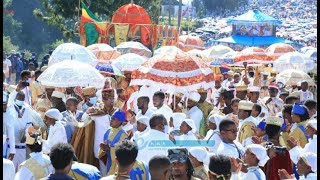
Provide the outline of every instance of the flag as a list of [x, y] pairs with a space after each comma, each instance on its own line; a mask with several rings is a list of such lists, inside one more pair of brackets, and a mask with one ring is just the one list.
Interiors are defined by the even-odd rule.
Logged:
[[229, 65], [223, 62], [221, 62], [221, 67], [228, 68], [229, 68]]
[[115, 24], [115, 44], [118, 45], [122, 43], [122, 42], [126, 42], [127, 40], [129, 28], [129, 24]]
[[102, 22], [102, 20], [101, 20], [97, 17], [87, 8], [83, 2], [81, 2], [82, 10], [81, 22]]

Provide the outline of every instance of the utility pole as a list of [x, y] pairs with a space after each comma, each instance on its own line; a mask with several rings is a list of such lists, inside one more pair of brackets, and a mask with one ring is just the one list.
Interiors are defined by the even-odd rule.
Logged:
[[172, 4], [172, 0], [169, 0], [169, 24], [171, 27], [171, 14]]
[[182, 4], [182, 0], [179, 0], [179, 4], [178, 15], [178, 28], [180, 28], [181, 24], [181, 18]]

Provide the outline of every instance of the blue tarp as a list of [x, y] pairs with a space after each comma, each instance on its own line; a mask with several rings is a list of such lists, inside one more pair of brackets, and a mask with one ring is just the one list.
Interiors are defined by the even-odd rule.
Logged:
[[231, 19], [227, 20], [227, 24], [244, 23], [270, 23], [279, 24], [283, 23], [281, 21], [274, 18], [261, 12], [257, 10], [250, 10], [246, 13]]
[[211, 40], [211, 41], [206, 43], [207, 46], [207, 44], [209, 45], [213, 43], [213, 42], [228, 43], [233, 44], [237, 44], [249, 46], [266, 46], [271, 45], [277, 43], [283, 43], [290, 44], [294, 44], [294, 42], [284, 39], [273, 36], [232, 36], [230, 37], [217, 40]]

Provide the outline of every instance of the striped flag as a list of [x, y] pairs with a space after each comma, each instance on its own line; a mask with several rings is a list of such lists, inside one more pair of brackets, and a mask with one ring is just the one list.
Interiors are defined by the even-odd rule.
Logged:
[[101, 20], [97, 17], [87, 8], [83, 2], [81, 2], [82, 10], [81, 22], [85, 22], [83, 23], [90, 22], [102, 22], [102, 20]]

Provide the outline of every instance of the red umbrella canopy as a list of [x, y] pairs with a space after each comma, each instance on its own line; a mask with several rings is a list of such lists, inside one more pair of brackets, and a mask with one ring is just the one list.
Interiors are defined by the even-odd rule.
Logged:
[[184, 51], [189, 51], [195, 49], [203, 50], [204, 48], [204, 43], [199, 37], [186, 35], [181, 35], [183, 36], [179, 36], [179, 40], [178, 47]]
[[282, 55], [289, 52], [296, 52], [296, 51], [291, 45], [282, 43], [277, 43], [270, 45], [266, 50], [266, 51], [269, 55], [272, 60], [276, 60], [278, 58]]
[[166, 90], [170, 90], [174, 92], [186, 92], [195, 91], [201, 88], [207, 89], [212, 87], [214, 79], [213, 78], [213, 73], [209, 66], [205, 63], [199, 58], [184, 52], [178, 51], [168, 54], [164, 54], [158, 55], [153, 57], [147, 61], [137, 70], [132, 72], [131, 85], [144, 85], [160, 87]]
[[257, 47], [248, 47], [236, 55], [234, 60], [235, 64], [242, 65], [243, 62], [247, 62], [249, 64], [258, 64], [269, 63], [271, 62], [269, 57], [267, 53], [266, 53], [264, 49]]
[[111, 21], [113, 22], [111, 23], [120, 23], [139, 24], [151, 24], [151, 20], [148, 14], [145, 9], [138, 5], [132, 3], [121, 6], [114, 14]]

